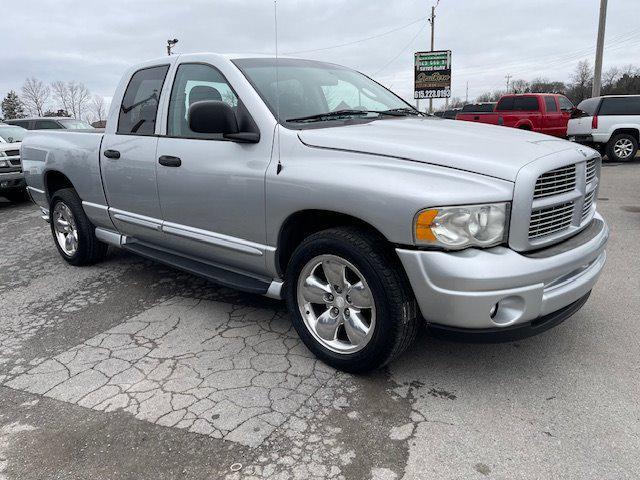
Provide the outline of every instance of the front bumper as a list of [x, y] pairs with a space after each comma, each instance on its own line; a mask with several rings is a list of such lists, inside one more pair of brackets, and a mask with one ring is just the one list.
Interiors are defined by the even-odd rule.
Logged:
[[26, 188], [26, 184], [23, 172], [16, 172], [14, 173], [4, 173], [0, 174], [0, 193], [20, 190], [24, 190]]
[[578, 302], [590, 292], [597, 280], [606, 260], [605, 246], [609, 235], [608, 227], [600, 215], [596, 214], [590, 226], [577, 235], [561, 243], [539, 251], [520, 253], [505, 247], [497, 247], [489, 249], [467, 249], [459, 252], [425, 251], [401, 249], [396, 250], [407, 274], [422, 314], [426, 321], [435, 327], [440, 326], [469, 330], [505, 329], [528, 324]]

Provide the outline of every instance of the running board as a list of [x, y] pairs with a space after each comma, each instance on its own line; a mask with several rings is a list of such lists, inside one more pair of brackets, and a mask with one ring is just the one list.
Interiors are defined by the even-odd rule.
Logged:
[[235, 289], [251, 293], [265, 295], [270, 293], [270, 286], [273, 291], [272, 282], [262, 280], [218, 267], [162, 250], [157, 249], [138, 242], [122, 243], [122, 248], [144, 257], [161, 262], [168, 265], [204, 278], [218, 284]]

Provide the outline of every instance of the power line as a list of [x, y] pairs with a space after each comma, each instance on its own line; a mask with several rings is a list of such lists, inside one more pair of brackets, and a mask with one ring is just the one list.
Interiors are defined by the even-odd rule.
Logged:
[[378, 75], [379, 73], [383, 71], [394, 62], [409, 48], [422, 32], [426, 26], [426, 23], [421, 26], [421, 27], [406, 45], [401, 49], [399, 53], [395, 56], [381, 68], [373, 74], [374, 77]]
[[364, 42], [385, 36], [391, 34], [409, 27], [425, 20], [427, 17], [425, 16], [409, 23], [395, 28], [379, 34], [371, 36], [345, 43], [314, 49], [295, 51], [285, 53], [286, 55], [290, 55], [315, 52], [328, 50], [352, 45]]

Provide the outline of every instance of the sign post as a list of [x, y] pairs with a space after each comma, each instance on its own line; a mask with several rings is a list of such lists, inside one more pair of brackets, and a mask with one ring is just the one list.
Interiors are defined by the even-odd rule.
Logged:
[[451, 98], [451, 50], [445, 50], [443, 51], [419, 52], [414, 53], [414, 99], [419, 100], [423, 99], [444, 98]]

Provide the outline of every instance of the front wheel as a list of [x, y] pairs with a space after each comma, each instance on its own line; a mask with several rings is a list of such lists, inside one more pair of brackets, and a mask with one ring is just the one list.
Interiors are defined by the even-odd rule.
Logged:
[[625, 162], [633, 160], [638, 150], [638, 141], [634, 136], [627, 134], [617, 134], [607, 143], [607, 155], [611, 161]]
[[418, 326], [416, 302], [407, 279], [398, 260], [374, 232], [352, 227], [326, 229], [309, 237], [294, 252], [286, 273], [286, 298], [295, 329], [307, 347], [319, 358], [334, 368], [351, 372], [363, 372], [381, 367], [402, 353], [415, 337]]
[[86, 215], [82, 207], [81, 201], [74, 189], [62, 189], [55, 192], [50, 202], [50, 218], [51, 230], [56, 247], [64, 260], [73, 265], [78, 266], [95, 264], [105, 257], [108, 246], [97, 239], [95, 235], [95, 228]]

